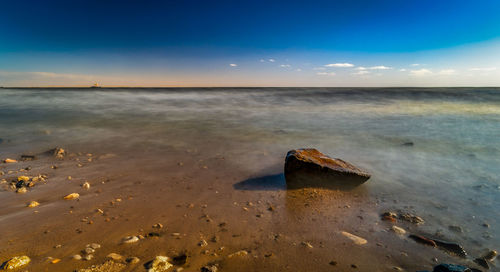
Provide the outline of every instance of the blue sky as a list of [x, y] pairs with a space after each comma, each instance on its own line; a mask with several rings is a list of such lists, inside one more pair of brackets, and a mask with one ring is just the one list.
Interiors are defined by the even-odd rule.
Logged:
[[2, 1], [0, 13], [0, 86], [86, 86], [98, 82], [105, 86], [500, 86], [500, 1], [237, 1]]

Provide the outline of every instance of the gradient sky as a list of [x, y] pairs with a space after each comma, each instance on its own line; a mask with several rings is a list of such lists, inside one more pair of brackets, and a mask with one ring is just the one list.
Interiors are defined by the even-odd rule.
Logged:
[[90, 1], [71, 0], [61, 1], [0, 0], [0, 86], [88, 86], [98, 81], [102, 86], [500, 86], [500, 0], [413, 1], [409, 0], [379, 1], [257, 1], [181, 1], [114, 1], [110, 0]]

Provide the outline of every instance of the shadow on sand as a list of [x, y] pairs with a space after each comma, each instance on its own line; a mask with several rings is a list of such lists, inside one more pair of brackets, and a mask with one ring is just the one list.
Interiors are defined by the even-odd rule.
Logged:
[[286, 190], [286, 184], [283, 172], [278, 174], [268, 175], [244, 180], [233, 185], [233, 188], [237, 190], [260, 191], [273, 191]]

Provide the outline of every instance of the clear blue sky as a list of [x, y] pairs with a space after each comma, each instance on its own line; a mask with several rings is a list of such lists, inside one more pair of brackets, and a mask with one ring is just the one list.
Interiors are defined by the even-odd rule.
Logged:
[[370, 86], [425, 86], [500, 85], [500, 0], [475, 1], [271, 1], [50, 1], [1, 1], [0, 20], [0, 86], [68, 86], [89, 85], [95, 81], [108, 86], [126, 85], [131, 86]]

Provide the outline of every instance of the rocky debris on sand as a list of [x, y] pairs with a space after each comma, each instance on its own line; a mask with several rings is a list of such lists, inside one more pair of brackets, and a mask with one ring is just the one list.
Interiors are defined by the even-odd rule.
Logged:
[[313, 187], [317, 187], [335, 189], [351, 189], [365, 182], [370, 178], [370, 174], [362, 170], [351, 164], [340, 159], [331, 158], [315, 149], [312, 148], [308, 149], [297, 149], [289, 151], [286, 156], [284, 171], [287, 187], [292, 189], [296, 188]]
[[12, 258], [3, 264], [1, 268], [4, 270], [12, 270], [20, 268], [30, 263], [31, 259], [27, 256], [17, 256]]
[[115, 253], [111, 253], [106, 256], [106, 257], [113, 260], [114, 261], [121, 261], [123, 258], [123, 256], [119, 254]]
[[82, 188], [85, 189], [89, 189], [90, 187], [90, 183], [89, 182], [85, 182], [82, 184]]
[[238, 251], [228, 255], [227, 257], [229, 258], [238, 257], [242, 257], [248, 255], [248, 252], [245, 250], [242, 250]]
[[114, 262], [110, 260], [102, 264], [98, 265], [94, 265], [90, 267], [85, 269], [80, 269], [76, 271], [78, 272], [117, 272], [121, 271], [127, 267], [123, 264]]
[[480, 258], [482, 258], [491, 262], [494, 261], [498, 254], [496, 250], [491, 250], [489, 251]]
[[18, 188], [16, 191], [16, 193], [23, 194], [27, 192], [27, 191], [26, 187], [20, 187], [22, 188]]
[[66, 200], [71, 200], [79, 198], [80, 195], [77, 193], [72, 193], [67, 195], [63, 198]]
[[85, 246], [87, 247], [91, 247], [89, 248], [97, 249], [101, 248], [101, 245], [96, 243], [92, 243], [87, 245]]
[[404, 229], [397, 226], [393, 226], [391, 227], [391, 231], [392, 231], [397, 234], [399, 235], [403, 235], [407, 233], [406, 232]]
[[29, 155], [23, 154], [22, 156], [21, 154], [21, 159], [19, 160], [24, 161], [31, 161], [36, 159], [36, 156], [34, 155]]
[[151, 227], [156, 228], [160, 229], [164, 227], [163, 226], [161, 223], [157, 223]]
[[17, 161], [18, 160], [7, 158], [3, 160], [3, 163], [17, 163]]
[[165, 256], [156, 256], [152, 261], [147, 264], [148, 272], [161, 272], [166, 271], [173, 266], [170, 262], [170, 258], [169, 258]]
[[186, 264], [188, 257], [186, 254], [183, 254], [173, 257], [171, 263], [177, 266], [181, 266]]
[[218, 267], [217, 264], [211, 264], [203, 266], [200, 270], [202, 272], [216, 272], [218, 271]]
[[72, 256], [72, 259], [77, 260], [81, 260], [82, 258], [82, 256], [78, 254], [76, 254]]
[[359, 245], [363, 245], [367, 243], [367, 240], [365, 239], [350, 233], [343, 231], [342, 230], [341, 234], [353, 241], [355, 244]]
[[63, 159], [66, 154], [66, 151], [62, 148], [55, 148], [54, 150], [53, 148], [53, 153], [54, 157], [56, 157], [58, 159]]
[[306, 247], [309, 248], [313, 248], [312, 244], [308, 242], [303, 241], [302, 243], [301, 241], [301, 245]]
[[417, 242], [439, 248], [439, 249], [443, 250], [448, 253], [464, 258], [468, 255], [467, 254], [463, 247], [460, 245], [455, 243], [442, 241], [440, 240], [428, 238], [424, 236], [411, 234], [409, 237]]
[[136, 236], [127, 236], [122, 239], [122, 243], [127, 244], [135, 243], [139, 241], [139, 238]]
[[141, 261], [140, 260], [138, 257], [130, 257], [126, 259], [126, 262], [130, 264], [135, 264]]
[[389, 212], [385, 212], [381, 214], [381, 219], [387, 221], [396, 222], [398, 218], [399, 219], [405, 221], [416, 224], [423, 224], [425, 221], [420, 217], [416, 215], [409, 213], [398, 213], [400, 214], [390, 211]]
[[441, 264], [434, 267], [433, 272], [473, 272], [480, 271], [476, 269], [472, 269], [461, 265], [447, 264]]
[[482, 267], [486, 269], [489, 269], [490, 267], [487, 261], [483, 258], [477, 258], [473, 260], [475, 263]]
[[403, 213], [399, 215], [399, 217], [400, 219], [411, 223], [418, 224], [423, 224], [425, 221], [420, 217], [413, 214], [407, 213]]
[[396, 220], [397, 218], [397, 214], [393, 212], [384, 212], [381, 216], [382, 220], [394, 222], [398, 221]]
[[36, 207], [40, 205], [37, 201], [32, 201], [26, 206], [32, 208]]

